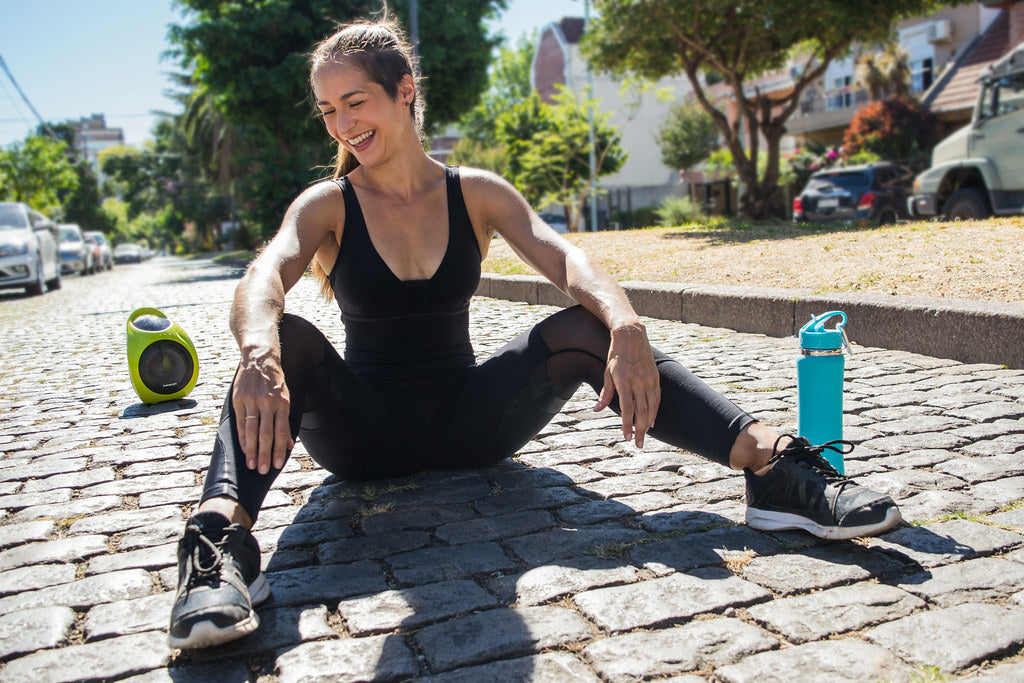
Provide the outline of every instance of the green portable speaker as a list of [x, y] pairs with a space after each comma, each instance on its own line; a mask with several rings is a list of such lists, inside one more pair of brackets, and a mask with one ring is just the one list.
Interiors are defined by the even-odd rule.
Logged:
[[127, 356], [132, 385], [141, 400], [148, 404], [180, 398], [189, 394], [195, 386], [199, 368], [198, 359], [193, 343], [185, 331], [157, 308], [139, 308], [130, 315], [127, 322]]

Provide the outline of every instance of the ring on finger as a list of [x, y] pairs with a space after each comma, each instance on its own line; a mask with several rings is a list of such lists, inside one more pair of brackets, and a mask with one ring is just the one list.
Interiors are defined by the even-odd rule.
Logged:
[[259, 419], [259, 416], [257, 415], [247, 415], [245, 418], [245, 420], [255, 419]]

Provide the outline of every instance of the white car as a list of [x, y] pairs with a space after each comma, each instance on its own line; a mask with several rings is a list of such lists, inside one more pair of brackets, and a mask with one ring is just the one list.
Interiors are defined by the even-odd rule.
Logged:
[[81, 230], [77, 224], [62, 224], [58, 226], [60, 238], [60, 250], [62, 266], [62, 273], [78, 273], [82, 275], [91, 274], [96, 269], [93, 260], [93, 248], [92, 244], [87, 243]]
[[61, 288], [61, 261], [59, 247], [59, 236], [57, 226], [45, 216], [22, 203], [0, 202], [0, 288], [23, 287], [28, 295], [39, 295], [48, 289], [54, 290]]

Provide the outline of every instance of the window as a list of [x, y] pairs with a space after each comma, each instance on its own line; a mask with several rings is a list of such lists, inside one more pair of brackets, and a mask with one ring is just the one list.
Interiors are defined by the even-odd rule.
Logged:
[[924, 59], [913, 60], [910, 62], [911, 72], [911, 88], [912, 92], [921, 92], [928, 89], [933, 84], [934, 74], [933, 59], [929, 57]]
[[844, 76], [833, 79], [833, 88], [832, 93], [828, 98], [826, 106], [826, 110], [835, 110], [849, 107], [853, 105], [853, 97], [852, 88], [853, 76]]

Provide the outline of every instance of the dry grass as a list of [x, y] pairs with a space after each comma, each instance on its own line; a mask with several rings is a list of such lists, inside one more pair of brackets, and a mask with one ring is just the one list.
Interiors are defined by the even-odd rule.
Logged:
[[[700, 225], [567, 235], [568, 239], [594, 257], [619, 280], [665, 281], [686, 283], [802, 288], [818, 293], [854, 291], [996, 301], [1024, 301], [1024, 218], [1002, 218], [967, 222], [912, 222], [882, 228], [842, 225], [728, 222], [714, 227]], [[505, 243], [496, 239], [484, 264], [484, 271], [505, 274], [532, 274]]]

